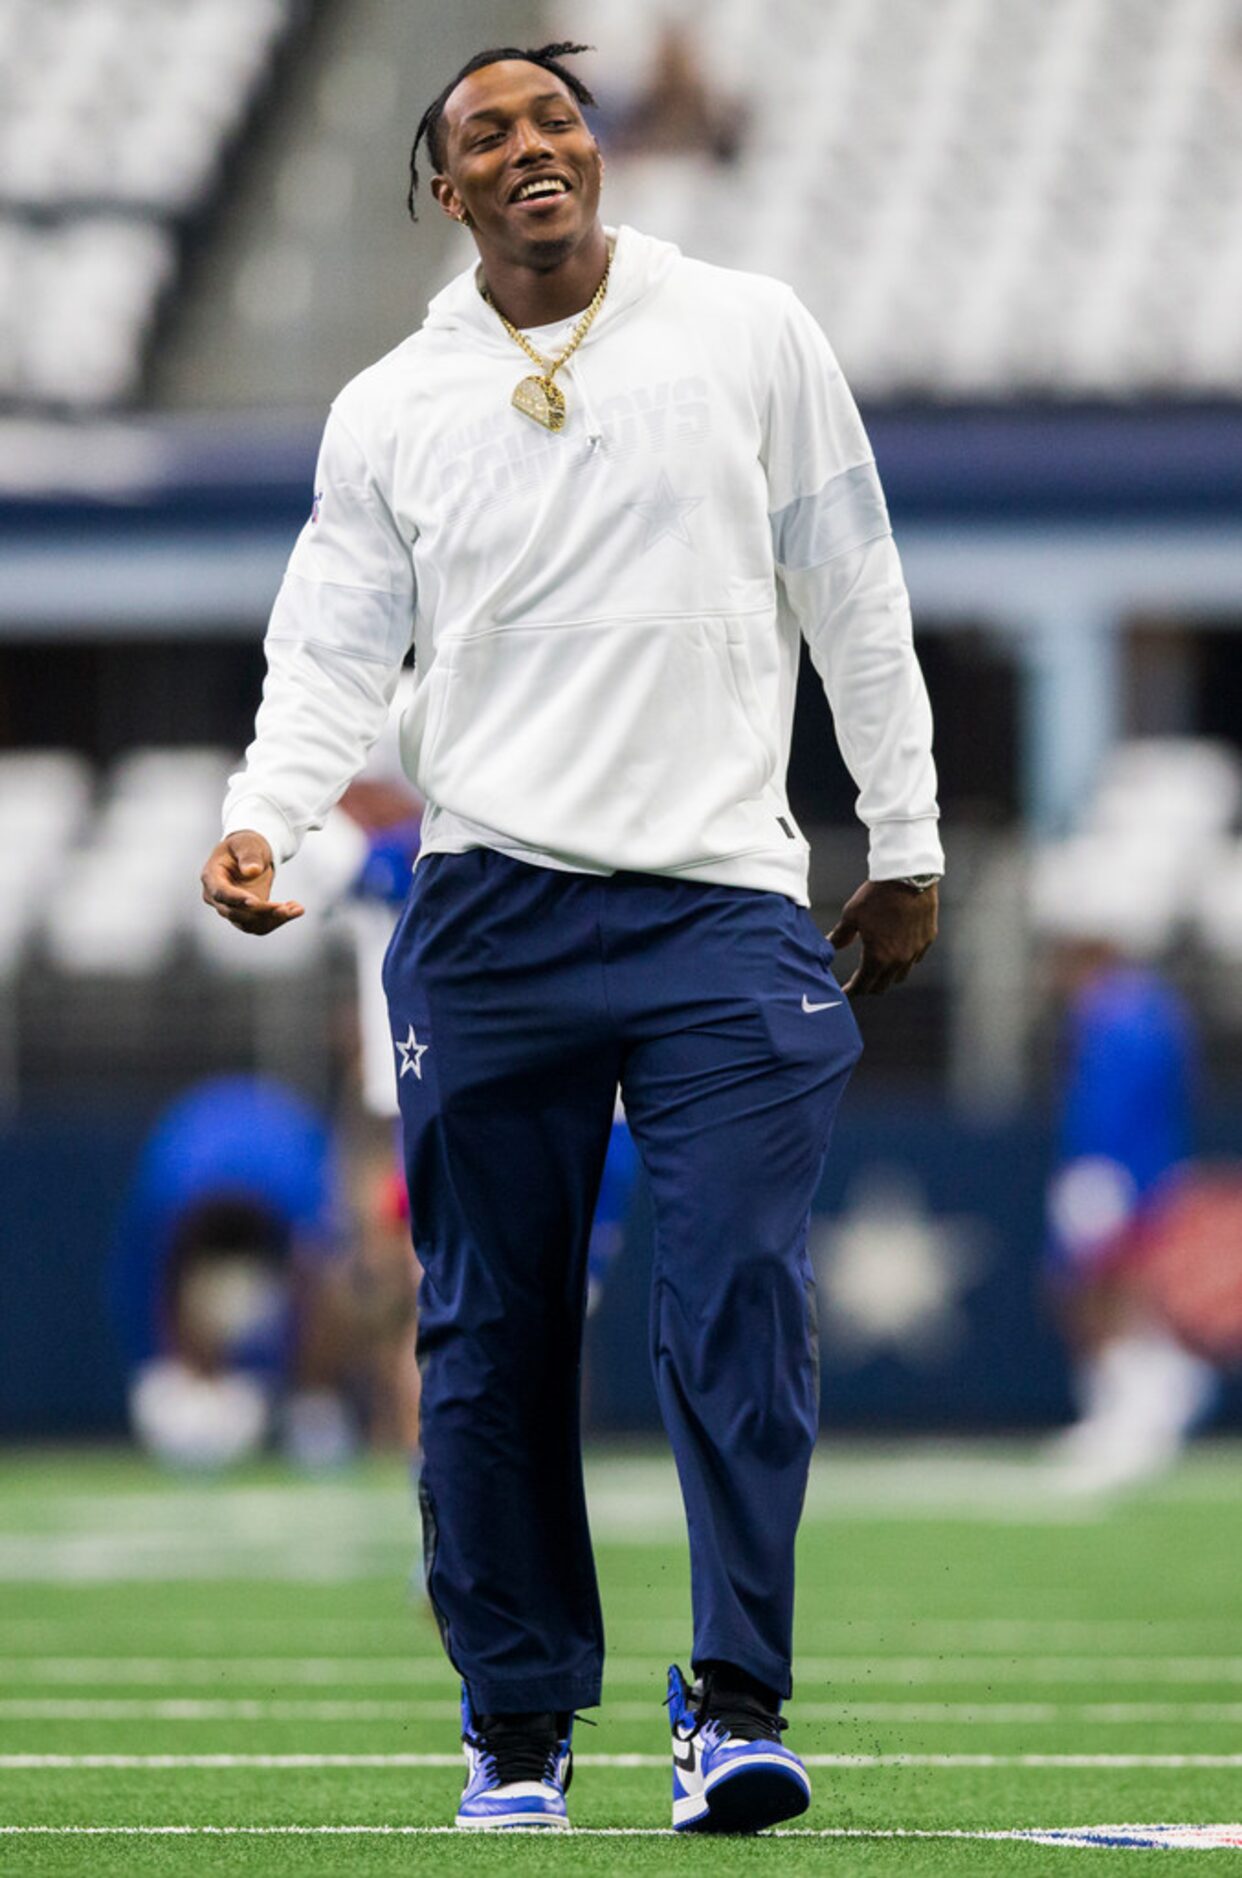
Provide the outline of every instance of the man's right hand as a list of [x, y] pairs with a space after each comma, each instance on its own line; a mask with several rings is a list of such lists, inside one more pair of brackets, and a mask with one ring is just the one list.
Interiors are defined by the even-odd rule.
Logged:
[[296, 902], [272, 902], [269, 897], [275, 873], [273, 855], [266, 838], [252, 830], [241, 830], [228, 835], [210, 854], [201, 876], [203, 901], [241, 931], [262, 936], [303, 915], [304, 908]]

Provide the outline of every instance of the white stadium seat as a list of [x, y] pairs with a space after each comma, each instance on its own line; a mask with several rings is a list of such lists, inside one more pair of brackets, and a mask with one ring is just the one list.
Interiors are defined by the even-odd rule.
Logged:
[[308, 913], [270, 944], [238, 934], [203, 907], [199, 883], [200, 866], [219, 837], [220, 809], [227, 777], [240, 761], [236, 753], [209, 746], [133, 749], [117, 760], [99, 784], [89, 763], [73, 754], [54, 751], [0, 755], [0, 845], [18, 870], [26, 891], [0, 911], [0, 983], [11, 977], [33, 946], [59, 971], [77, 977], [142, 978], [187, 957], [226, 977], [257, 980], [299, 975], [322, 958], [331, 924], [327, 909], [339, 898], [360, 864], [359, 835], [344, 816], [337, 828], [308, 842], [301, 855], [281, 869], [281, 897], [304, 898]]
[[290, 0], [0, 0], [0, 289], [19, 255], [23, 293], [0, 292], [0, 397], [31, 405], [104, 406], [131, 397], [140, 381], [144, 344], [175, 265], [174, 223], [200, 205], [214, 182], [221, 158], [266, 71], [276, 41], [292, 19]]
[[1166, 949], [1188, 929], [1214, 954], [1233, 965], [1242, 957], [1242, 848], [1232, 833], [1242, 801], [1242, 761], [1231, 747], [1208, 740], [1169, 738], [1136, 739], [1114, 747], [1080, 820], [1078, 832], [1065, 839], [1040, 845], [1032, 857], [1029, 881], [1030, 913], [1036, 929], [1053, 938], [1108, 938], [1150, 955]]
[[46, 898], [62, 877], [67, 852], [89, 813], [94, 778], [89, 763], [71, 752], [50, 751], [0, 753], [0, 847], [15, 878], [22, 882], [22, 892], [9, 896], [0, 910], [0, 981], [10, 976], [19, 963], [39, 921]]
[[[723, 96], [743, 99], [749, 129], [738, 164], [617, 158], [610, 182], [612, 210], [724, 263], [788, 276], [827, 327], [855, 387], [866, 397], [1235, 395], [1242, 370], [1242, 136], [1233, 89], [1235, 0], [766, 0], [595, 0], [589, 19], [565, 0], [548, 29], [587, 35], [600, 51], [593, 73], [614, 111], [639, 91], [662, 26], [681, 17], [696, 34], [706, 75]], [[287, 0], [0, 0], [0, 245], [49, 249], [0, 318], [0, 396], [30, 404], [109, 405], [134, 394], [152, 318], [174, 267], [173, 227], [211, 192], [226, 150], [293, 15]], [[122, 211], [146, 219], [123, 254], [136, 290], [123, 304], [107, 291], [107, 260], [70, 266], [57, 222]], [[76, 311], [42, 343], [51, 307], [69, 305]]]
[[[827, 327], [855, 387], [867, 396], [1236, 394], [1242, 366], [1242, 124], [1236, 108], [1235, 0], [836, 0], [709, 0], [687, 13], [709, 79], [746, 102], [750, 131], [739, 163], [660, 190], [655, 166], [620, 157], [610, 168], [612, 196], [658, 231], [713, 260], [788, 276]], [[615, 109], [641, 86], [669, 5], [609, 3], [592, 7], [589, 36], [600, 52], [593, 68]], [[578, 35], [583, 19], [567, 2], [556, 10], [556, 28]]]

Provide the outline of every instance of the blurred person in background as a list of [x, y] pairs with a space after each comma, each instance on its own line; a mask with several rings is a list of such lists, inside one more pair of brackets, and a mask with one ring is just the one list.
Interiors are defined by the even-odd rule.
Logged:
[[358, 1239], [356, 1256], [357, 1294], [371, 1331], [376, 1390], [370, 1437], [378, 1446], [396, 1442], [417, 1462], [419, 1377], [414, 1345], [419, 1269], [411, 1246], [400, 1152], [392, 1041], [382, 982], [382, 962], [405, 898], [420, 845], [423, 802], [404, 774], [399, 751], [399, 722], [413, 691], [412, 675], [403, 672], [384, 729], [369, 754], [363, 772], [349, 785], [330, 821], [347, 823], [352, 831], [354, 866], [336, 910], [351, 937], [355, 960], [358, 1057], [357, 1096], [345, 1128], [346, 1163]]
[[715, 95], [702, 68], [693, 37], [684, 25], [671, 21], [662, 28], [656, 44], [651, 74], [641, 92], [625, 107], [616, 112], [609, 125], [609, 143], [621, 151], [656, 155], [705, 154], [722, 164], [735, 163], [745, 131], [745, 110], [739, 102], [726, 102]]
[[150, 1451], [173, 1463], [218, 1467], [255, 1453], [278, 1424], [292, 1452], [311, 1461], [340, 1459], [353, 1445], [352, 1425], [338, 1388], [341, 1354], [330, 1307], [331, 1269], [341, 1252], [341, 1221], [332, 1146], [326, 1123], [301, 1097], [276, 1082], [240, 1074], [209, 1079], [177, 1098], [160, 1116], [147, 1139], [118, 1224], [109, 1272], [112, 1313], [130, 1375], [129, 1402], [135, 1434]]
[[395, 1296], [391, 1262], [374, 1251], [377, 1225], [361, 1238], [347, 1231], [337, 1147], [326, 1121], [297, 1093], [267, 1078], [237, 1074], [208, 1079], [182, 1094], [159, 1116], [146, 1141], [117, 1226], [108, 1276], [111, 1312], [129, 1374], [130, 1421], [142, 1446], [172, 1465], [219, 1467], [241, 1462], [275, 1436], [293, 1459], [307, 1466], [331, 1466], [349, 1458], [363, 1434], [412, 1436], [403, 1359], [409, 1347], [411, 1280]]
[[362, 1106], [367, 1113], [392, 1125], [398, 1118], [391, 1037], [381, 981], [382, 963], [409, 886], [420, 846], [424, 803], [405, 773], [400, 750], [400, 723], [414, 696], [413, 673], [401, 673], [380, 735], [367, 754], [363, 771], [349, 784], [330, 820], [334, 826], [344, 822], [352, 832], [350, 866], [342, 871], [338, 909], [348, 927], [354, 946], [359, 1027], [359, 1076]]
[[[1169, 1466], [1216, 1398], [1216, 1371], [1175, 1332], [1143, 1273], [1157, 1221], [1163, 1226], [1190, 1179], [1198, 1041], [1187, 1004], [1156, 968], [1127, 956], [1118, 935], [1127, 925], [1124, 907], [1093, 920], [1089, 898], [1075, 931], [1061, 931], [1053, 955], [1056, 984], [1065, 1007], [1057, 1130], [1058, 1162], [1048, 1194], [1049, 1258], [1053, 1297], [1070, 1349], [1080, 1418], [1055, 1443], [1049, 1457], [1059, 1483], [1072, 1490], [1104, 1490], [1140, 1480]], [[1184, 1271], [1196, 1258], [1188, 1242], [1178, 1258]]]
[[[563, 60], [585, 47], [489, 50], [466, 64], [423, 115], [411, 159], [411, 210], [424, 137], [439, 208], [473, 234], [479, 257], [433, 304], [423, 328], [339, 395], [325, 432], [312, 509], [273, 612], [256, 737], [225, 804], [225, 834], [203, 869], [204, 900], [245, 933], [272, 934], [304, 910], [271, 897], [276, 869], [337, 801], [380, 730], [412, 638], [417, 686], [401, 730], [406, 769], [426, 801], [415, 880], [384, 964], [415, 1242], [421, 1259], [422, 1496], [430, 1594], [463, 1685], [464, 1827], [565, 1826], [573, 1711], [599, 1702], [604, 1639], [581, 1476], [579, 1377], [590, 1231], [619, 1086], [650, 1181], [656, 1226], [654, 1367], [689, 1515], [696, 1686], [670, 1670], [675, 1827], [753, 1832], [806, 1808], [810, 1778], [781, 1737], [791, 1681], [794, 1542], [818, 1427], [818, 1364], [805, 1236], [839, 1098], [861, 1048], [856, 1022], [831, 969], [834, 946], [862, 942], [848, 994], [881, 993], [904, 978], [934, 940], [941, 869], [929, 706], [913, 646], [908, 601], [868, 440], [827, 340], [786, 286], [686, 260], [673, 246], [599, 220], [603, 158], [582, 114], [592, 94]], [[808, 914], [807, 851], [784, 790], [801, 637], [822, 675], [871, 838], [870, 871], [826, 943]]]

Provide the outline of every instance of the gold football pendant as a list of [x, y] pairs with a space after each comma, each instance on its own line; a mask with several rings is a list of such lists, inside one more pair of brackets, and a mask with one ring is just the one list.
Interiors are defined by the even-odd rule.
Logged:
[[515, 408], [549, 431], [556, 432], [563, 428], [566, 418], [566, 401], [560, 389], [550, 378], [531, 375], [519, 382], [512, 395], [512, 403]]

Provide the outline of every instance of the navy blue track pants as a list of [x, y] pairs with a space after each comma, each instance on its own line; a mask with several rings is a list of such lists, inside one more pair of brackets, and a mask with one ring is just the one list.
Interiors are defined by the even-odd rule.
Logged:
[[482, 850], [422, 859], [386, 959], [414, 1239], [423, 1268], [418, 1336], [422, 1375], [422, 1501], [430, 1593], [449, 1654], [480, 1713], [574, 1709], [599, 1702], [604, 1639], [582, 1484], [579, 1396], [587, 1248], [618, 1082], [650, 1183], [655, 1224], [651, 1348], [661, 1409], [676, 1459], [688, 1519], [694, 1614], [693, 1661], [728, 1660], [786, 1695], [790, 1690], [794, 1542], [818, 1420], [818, 1351], [806, 1229], [839, 1097], [861, 1048], [856, 1023], [830, 971], [832, 951], [807, 912], [782, 895], [631, 874], [602, 877], [555, 871]]

